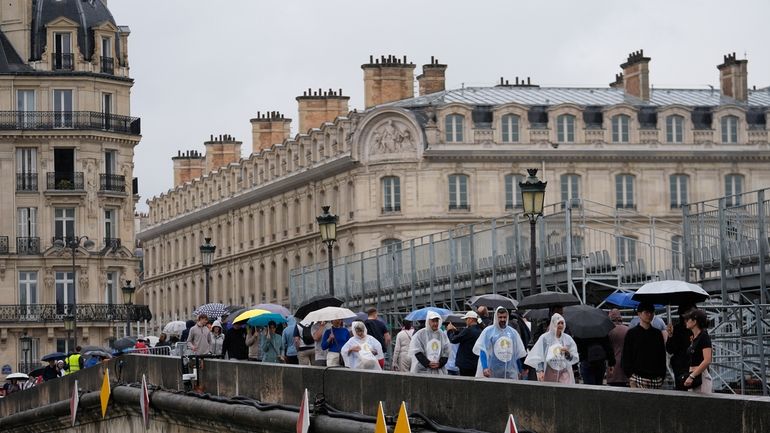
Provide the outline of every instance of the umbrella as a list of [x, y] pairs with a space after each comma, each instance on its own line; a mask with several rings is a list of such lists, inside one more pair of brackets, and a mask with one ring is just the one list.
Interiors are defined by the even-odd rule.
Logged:
[[474, 296], [468, 300], [467, 304], [475, 309], [480, 306], [484, 306], [492, 310], [493, 310], [501, 306], [509, 310], [513, 310], [517, 309], [518, 302], [508, 297], [496, 294], [488, 294], [484, 295]]
[[266, 303], [264, 304], [259, 304], [253, 307], [253, 308], [265, 310], [274, 313], [279, 314], [285, 318], [291, 316], [291, 312], [285, 307], [277, 304]]
[[632, 297], [633, 300], [658, 304], [671, 305], [694, 304], [708, 299], [709, 295], [700, 286], [680, 280], [663, 280], [647, 283], [640, 287]]
[[541, 309], [532, 309], [527, 311], [523, 316], [524, 317], [531, 322], [540, 320], [547, 319], [549, 310], [546, 307]]
[[211, 318], [218, 318], [223, 315], [228, 313], [228, 307], [221, 303], [210, 303], [199, 306], [192, 314], [197, 317], [201, 314], [205, 314], [207, 316]]
[[572, 336], [578, 338], [597, 338], [606, 337], [611, 330], [614, 329], [614, 325], [605, 311], [588, 305], [575, 305], [564, 308], [564, 316]]
[[132, 348], [136, 345], [137, 337], [135, 336], [126, 336], [115, 341], [112, 346], [115, 350], [122, 351], [126, 349]]
[[81, 349], [81, 354], [85, 354], [86, 352], [99, 350], [104, 351], [108, 351], [108, 349], [98, 346], [88, 345], [90, 346], [83, 346]]
[[60, 352], [55, 352], [47, 354], [43, 358], [42, 356], [42, 361], [58, 360], [62, 360], [66, 358], [67, 358], [67, 354]]
[[356, 317], [357, 314], [346, 308], [332, 306], [328, 306], [308, 313], [301, 322], [304, 325], [314, 322], [341, 320]]
[[457, 326], [465, 326], [466, 324], [465, 319], [462, 319], [462, 318], [464, 314], [462, 314], [452, 313], [445, 318], [445, 321]]
[[233, 323], [241, 322], [263, 314], [267, 314], [271, 312], [259, 309], [251, 309], [241, 313], [235, 317], [232, 322]]
[[[632, 299], [634, 293], [628, 292], [615, 292], [605, 298], [604, 302], [623, 308], [630, 308], [635, 309], [639, 304], [639, 302]], [[656, 310], [662, 310], [665, 306], [657, 304], [655, 307]]]
[[519, 308], [526, 309], [532, 309], [547, 308], [557, 306], [562, 306], [577, 305], [581, 302], [573, 295], [559, 292], [547, 291], [525, 297], [518, 305]]
[[175, 335], [179, 336], [186, 329], [186, 325], [184, 321], [171, 321], [165, 325], [162, 332], [168, 336]]
[[447, 309], [435, 307], [425, 307], [413, 311], [407, 315], [404, 319], [412, 321], [422, 321], [426, 320], [428, 311], [434, 312], [440, 316], [444, 320], [448, 315], [452, 314], [452, 311]]
[[26, 380], [30, 378], [27, 374], [19, 372], [15, 372], [17, 373], [12, 373], [6, 376], [6, 380], [10, 380], [15, 379]]
[[111, 354], [103, 350], [92, 350], [90, 351], [84, 352], [83, 356], [96, 356], [106, 358], [112, 358]]
[[[357, 312], [355, 317], [348, 318], [343, 321], [345, 325], [350, 325], [355, 321], [359, 321], [364, 322], [369, 319], [368, 318], [368, 314], [364, 312]], [[386, 321], [381, 317], [379, 315], [376, 320], [377, 320], [386, 325], [387, 325]]]
[[232, 323], [236, 317], [240, 315], [242, 313], [250, 310], [257, 309], [256, 306], [252, 306], [254, 307], [243, 307], [236, 309], [238, 310], [233, 310], [228, 314], [227, 318], [224, 323]]
[[297, 319], [304, 319], [307, 314], [313, 311], [315, 311], [328, 306], [339, 307], [343, 304], [343, 301], [335, 297], [328, 295], [319, 295], [311, 298], [299, 306], [294, 315]]
[[40, 367], [34, 370], [29, 373], [29, 376], [34, 377], [42, 376], [44, 374], [46, 367]]
[[[652, 326], [662, 331], [666, 330], [666, 325], [662, 318], [658, 316], [655, 316], [652, 321]], [[634, 327], [638, 325], [640, 321], [638, 316], [631, 319], [628, 326], [630, 328]]]
[[286, 319], [281, 315], [277, 313], [268, 312], [268, 313], [261, 314], [248, 319], [247, 325], [254, 327], [264, 327], [268, 326], [269, 322], [274, 322], [277, 324], [287, 323]]

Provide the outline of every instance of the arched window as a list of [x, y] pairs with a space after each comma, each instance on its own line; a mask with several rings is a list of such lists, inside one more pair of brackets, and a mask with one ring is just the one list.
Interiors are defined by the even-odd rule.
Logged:
[[683, 116], [677, 115], [671, 115], [666, 117], [666, 141], [669, 143], [683, 143], [683, 136], [684, 120]]
[[575, 140], [575, 116], [568, 114], [564, 114], [557, 117], [557, 141], [560, 143], [573, 143]]
[[733, 144], [738, 143], [738, 118], [732, 115], [728, 115], [721, 118], [721, 129], [722, 143]]
[[464, 116], [460, 114], [451, 114], [446, 116], [445, 120], [446, 142], [463, 142], [463, 130]]
[[725, 177], [725, 187], [726, 205], [729, 206], [738, 206], [742, 204], [742, 194], [744, 190], [744, 176], [740, 174], [730, 174]]
[[621, 174], [616, 176], [616, 208], [635, 209], [634, 194], [634, 176], [627, 174]]
[[382, 211], [383, 213], [390, 212], [398, 212], [401, 210], [400, 195], [400, 181], [399, 177], [393, 176], [382, 177], [382, 194], [383, 200]]
[[612, 117], [612, 142], [617, 143], [629, 143], [629, 132], [630, 116], [621, 114]]
[[519, 142], [519, 124], [520, 116], [512, 114], [508, 114], [503, 116], [501, 120], [502, 136], [502, 142], [509, 143], [515, 142]]
[[505, 176], [505, 210], [511, 210], [515, 208], [522, 208], [521, 196], [521, 192], [519, 184], [523, 179], [523, 176], [519, 175], [510, 174]]
[[449, 176], [449, 210], [470, 210], [468, 195], [468, 176], [463, 174], [454, 174]]

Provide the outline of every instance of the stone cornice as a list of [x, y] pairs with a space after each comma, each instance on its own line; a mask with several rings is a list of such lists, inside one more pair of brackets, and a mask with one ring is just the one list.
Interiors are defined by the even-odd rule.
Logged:
[[15, 131], [0, 131], [0, 137], [11, 138], [18, 140], [40, 141], [43, 140], [96, 140], [100, 142], [109, 142], [136, 145], [141, 141], [142, 135], [131, 135], [116, 133], [91, 131], [75, 130], [25, 131], [13, 130]]
[[154, 225], [137, 234], [138, 239], [145, 242], [151, 239], [227, 213], [232, 210], [241, 208], [303, 186], [311, 182], [318, 181], [354, 168], [359, 163], [351, 158], [348, 153], [330, 161], [326, 161], [308, 169], [292, 173], [252, 189], [240, 192], [228, 198], [210, 204], [206, 206], [176, 217], [159, 224]]

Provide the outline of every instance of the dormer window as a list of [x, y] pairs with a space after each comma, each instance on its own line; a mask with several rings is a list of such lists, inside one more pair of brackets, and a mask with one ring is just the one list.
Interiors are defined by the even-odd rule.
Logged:
[[54, 33], [54, 40], [53, 65], [52, 69], [57, 70], [74, 70], [74, 57], [72, 53], [71, 33], [67, 32]]
[[514, 143], [519, 141], [519, 116], [512, 114], [502, 116], [502, 141], [506, 143]]
[[101, 72], [110, 75], [114, 74], [114, 59], [112, 53], [112, 38], [106, 37], [101, 37]]
[[730, 115], [721, 118], [721, 129], [722, 143], [729, 144], [734, 144], [738, 142], [738, 117]]
[[669, 143], [683, 143], [683, 132], [684, 118], [679, 115], [671, 115], [666, 117], [666, 141]]
[[627, 115], [617, 115], [612, 117], [612, 142], [617, 143], [628, 143], [629, 139], [629, 129], [630, 117]]
[[460, 114], [451, 114], [446, 116], [445, 120], [446, 142], [463, 142], [463, 126], [464, 116]]
[[574, 143], [575, 139], [575, 115], [564, 114], [557, 117], [557, 141], [560, 143]]

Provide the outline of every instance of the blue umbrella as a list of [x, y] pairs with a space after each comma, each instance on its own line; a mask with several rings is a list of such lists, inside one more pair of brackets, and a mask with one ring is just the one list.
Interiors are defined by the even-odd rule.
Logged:
[[43, 358], [42, 356], [42, 361], [57, 360], [62, 360], [66, 358], [67, 358], [67, 354], [60, 352], [55, 352], [47, 354]]
[[[634, 293], [630, 292], [615, 292], [608, 296], [604, 301], [607, 303], [623, 308], [636, 308], [639, 304], [639, 302], [632, 299]], [[655, 305], [655, 310], [661, 310], [665, 307], [661, 305]]]
[[275, 313], [265, 313], [248, 319], [247, 324], [253, 327], [266, 327], [271, 320], [277, 324], [286, 323], [287, 321], [281, 314]]
[[422, 321], [426, 320], [428, 311], [432, 311], [436, 313], [443, 318], [442, 320], [452, 313], [452, 311], [447, 309], [435, 307], [426, 307], [413, 311], [406, 316], [404, 320], [417, 321]]

